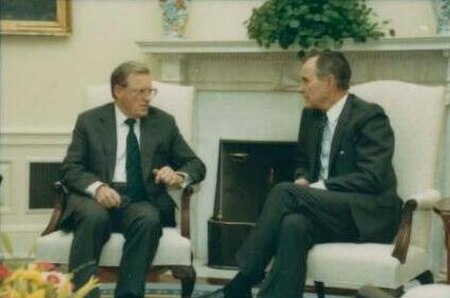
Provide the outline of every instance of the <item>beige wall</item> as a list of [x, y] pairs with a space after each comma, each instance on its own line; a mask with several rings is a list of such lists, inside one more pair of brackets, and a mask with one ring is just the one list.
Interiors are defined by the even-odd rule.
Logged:
[[[154, 40], [160, 38], [162, 33], [160, 10], [156, 1], [136, 0], [79, 0], [72, 1], [73, 35], [67, 38], [60, 38], [24, 36], [4, 36], [1, 41], [1, 56], [0, 123], [1, 131], [34, 130], [65, 130], [70, 129], [78, 112], [83, 108], [83, 89], [86, 85], [101, 83], [107, 81], [112, 68], [122, 61], [132, 59], [144, 61], [155, 67], [156, 77], [158, 72], [156, 62], [141, 52], [135, 41], [140, 40]], [[192, 14], [193, 25], [188, 28], [189, 36], [205, 39], [230, 39], [246, 35], [240, 22], [247, 14], [251, 5], [245, 1], [228, 1], [222, 2], [213, 1], [213, 6], [206, 1], [194, 3]], [[203, 26], [203, 21], [214, 26]], [[224, 8], [228, 12], [224, 14], [220, 13]], [[202, 22], [194, 21], [203, 18]]]
[[[2, 131], [30, 129], [47, 130], [66, 130], [70, 128], [77, 114], [83, 107], [83, 89], [86, 85], [104, 82], [115, 65], [124, 60], [133, 59], [149, 62], [154, 68], [157, 76], [157, 62], [142, 53], [135, 43], [136, 40], [154, 40], [161, 37], [161, 17], [157, 1], [139, 0], [72, 0], [73, 28], [73, 35], [67, 38], [33, 37], [27, 36], [3, 37], [1, 41], [1, 52], [0, 126]], [[243, 21], [247, 19], [252, 7], [259, 5], [263, 1], [236, 0], [232, 1], [203, 0], [192, 0], [191, 20], [187, 29], [187, 38], [198, 40], [239, 40], [247, 38]], [[372, 0], [373, 7], [379, 12], [380, 18], [391, 20], [389, 27], [395, 28], [398, 36], [418, 36], [429, 35], [434, 32], [434, 23], [430, 1], [416, 0], [405, 1], [389, 0]]]

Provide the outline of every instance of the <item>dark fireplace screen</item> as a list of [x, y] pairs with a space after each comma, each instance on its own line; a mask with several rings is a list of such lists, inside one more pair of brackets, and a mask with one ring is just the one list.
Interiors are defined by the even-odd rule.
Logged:
[[221, 140], [219, 146], [219, 156], [214, 211], [213, 216], [208, 223], [208, 266], [222, 268], [236, 268], [235, 254], [255, 223], [261, 211], [268, 193], [272, 186], [280, 182], [293, 180], [293, 174], [295, 169], [294, 156], [297, 142], [250, 141]]

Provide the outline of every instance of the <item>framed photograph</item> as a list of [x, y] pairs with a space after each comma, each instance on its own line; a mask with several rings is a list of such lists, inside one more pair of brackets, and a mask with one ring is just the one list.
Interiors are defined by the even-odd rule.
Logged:
[[38, 35], [61, 36], [68, 36], [71, 32], [70, 0], [0, 0], [0, 33], [4, 35]]

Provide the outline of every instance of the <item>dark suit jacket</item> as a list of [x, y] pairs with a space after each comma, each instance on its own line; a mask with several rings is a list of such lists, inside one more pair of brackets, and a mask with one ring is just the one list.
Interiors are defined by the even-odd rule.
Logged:
[[[78, 195], [88, 195], [84, 192], [88, 186], [97, 180], [108, 184], [112, 183], [116, 159], [116, 129], [114, 104], [110, 103], [87, 111], [78, 116], [71, 143], [62, 167], [62, 180], [70, 191]], [[163, 212], [173, 212], [174, 203], [168, 194], [163, 184], [155, 184], [152, 170], [168, 165], [174, 169], [187, 173], [194, 184], [200, 181], [205, 177], [206, 170], [204, 165], [191, 149], [180, 134], [173, 116], [155, 107], [150, 107], [148, 115], [140, 120], [140, 144], [142, 172], [148, 198]], [[69, 216], [72, 211], [68, 207], [63, 217]]]
[[[329, 176], [324, 182], [331, 195], [333, 191], [349, 193], [351, 211], [362, 241], [369, 241], [386, 242], [391, 241], [399, 223], [402, 202], [396, 191], [397, 182], [392, 163], [392, 159], [394, 151], [394, 135], [387, 116], [379, 105], [366, 102], [354, 95], [350, 94], [339, 118], [333, 138], [330, 154]], [[301, 120], [298, 144], [296, 178], [303, 177], [313, 182], [318, 178], [313, 176], [317, 171], [315, 161], [318, 155], [319, 130], [320, 112], [312, 109], [304, 109]]]

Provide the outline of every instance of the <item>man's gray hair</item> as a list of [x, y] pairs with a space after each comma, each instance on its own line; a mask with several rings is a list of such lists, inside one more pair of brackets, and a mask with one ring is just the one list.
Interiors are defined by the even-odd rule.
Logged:
[[337, 86], [340, 90], [348, 90], [350, 86], [350, 82], [352, 73], [349, 63], [345, 56], [341, 52], [333, 51], [321, 51], [323, 52], [314, 53], [307, 58], [317, 57], [316, 68], [316, 75], [321, 78], [327, 75], [333, 75], [336, 80]]
[[114, 86], [119, 85], [126, 87], [128, 82], [127, 80], [130, 74], [150, 74], [150, 69], [143, 63], [132, 61], [128, 61], [121, 64], [114, 69], [111, 75], [110, 80], [110, 84], [112, 96], [115, 98], [114, 91]]

